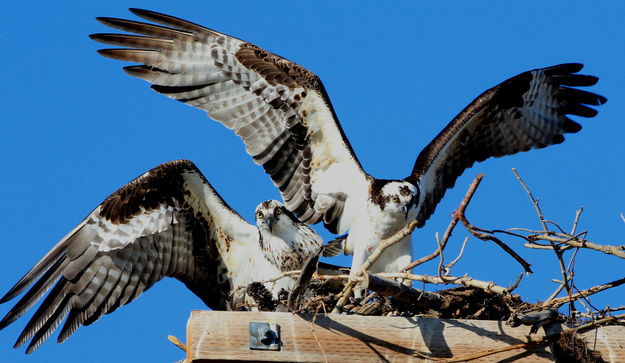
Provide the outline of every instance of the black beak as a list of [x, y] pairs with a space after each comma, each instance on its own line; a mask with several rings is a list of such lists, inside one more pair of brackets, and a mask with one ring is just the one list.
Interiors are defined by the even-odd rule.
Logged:
[[276, 221], [275, 217], [271, 216], [269, 216], [265, 218], [265, 222], [268, 227], [270, 231], [271, 233], [274, 225]]

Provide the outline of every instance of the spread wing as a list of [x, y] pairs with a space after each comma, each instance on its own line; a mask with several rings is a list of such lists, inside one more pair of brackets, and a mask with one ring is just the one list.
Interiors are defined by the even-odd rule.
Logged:
[[141, 35], [115, 34], [95, 34], [91, 36], [95, 41], [128, 48], [118, 49], [103, 49], [98, 53], [110, 58], [141, 63], [141, 65], [125, 67], [125, 71], [131, 75], [149, 81], [155, 91], [207, 112], [209, 116], [235, 132], [243, 141], [247, 151], [256, 163], [262, 165], [280, 191], [287, 207], [306, 223], [312, 224], [322, 220], [331, 231], [343, 231], [349, 227], [351, 215], [344, 215], [346, 199], [360, 193], [357, 198], [366, 198], [367, 188], [366, 176], [343, 133], [326, 92], [319, 78], [307, 69], [249, 43], [175, 17], [145, 10], [131, 9], [136, 15], [164, 26], [111, 18], [97, 18], [106, 26]]
[[1, 321], [0, 328], [5, 327], [20, 317], [51, 289], [17, 340], [15, 348], [32, 338], [26, 353], [32, 352], [40, 346], [67, 316], [67, 320], [59, 333], [58, 342], [64, 341], [81, 325], [89, 325], [102, 316], [135, 299], [163, 277], [174, 277], [181, 281], [211, 308], [223, 309], [230, 288], [226, 264], [231, 240], [244, 241], [258, 235], [257, 229], [247, 223], [228, 207], [191, 162], [182, 160], [163, 164], [149, 171], [112, 194], [56, 245], [0, 300], [3, 303], [17, 296], [33, 285]]
[[528, 71], [511, 78], [481, 94], [447, 125], [443, 131], [420, 153], [415, 163], [411, 175], [405, 179], [420, 186], [420, 205], [417, 218], [421, 227], [434, 211], [436, 206], [448, 189], [453, 187], [457, 178], [468, 168], [476, 162], [482, 161], [490, 157], [500, 157], [564, 142], [564, 133], [575, 133], [582, 127], [565, 115], [570, 114], [585, 117], [594, 117], [598, 112], [586, 105], [601, 105], [607, 101], [603, 96], [570, 87], [585, 86], [592, 86], [598, 81], [597, 77], [577, 74], [584, 66], [580, 64], [562, 64], [555, 66]]

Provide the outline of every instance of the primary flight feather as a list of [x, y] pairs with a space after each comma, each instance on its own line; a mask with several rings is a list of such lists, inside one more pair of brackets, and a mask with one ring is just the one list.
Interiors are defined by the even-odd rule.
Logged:
[[[89, 325], [101, 317], [132, 301], [164, 277], [172, 277], [181, 281], [211, 309], [237, 308], [243, 302], [245, 289], [234, 291], [236, 287], [245, 286], [252, 282], [268, 280], [288, 271], [301, 269], [305, 261], [320, 250], [323, 240], [311, 229], [300, 221], [280, 203], [272, 200], [263, 202], [256, 209], [256, 227], [250, 224], [228, 206], [193, 163], [184, 159], [162, 164], [140, 176], [110, 195], [75, 228], [51, 249], [0, 301], [4, 303], [27, 291], [0, 322], [0, 330], [17, 320], [50, 290], [17, 340], [16, 348], [30, 340], [26, 353], [36, 350], [67, 317], [58, 337], [58, 342], [63, 342], [81, 325]], [[290, 276], [266, 285], [275, 298], [282, 289], [290, 290], [296, 282]]]
[[[262, 165], [280, 191], [287, 208], [308, 224], [322, 222], [333, 233], [350, 233], [345, 240], [345, 251], [353, 254], [352, 273], [358, 268], [381, 239], [388, 238], [415, 218], [422, 227], [446, 192], [462, 173], [474, 163], [492, 157], [499, 157], [563, 142], [565, 134], [580, 131], [580, 125], [568, 118], [568, 114], [591, 118], [598, 113], [587, 105], [596, 106], [607, 102], [604, 97], [571, 87], [593, 86], [598, 77], [577, 74], [584, 66], [574, 63], [536, 69], [519, 74], [484, 92], [453, 119], [434, 140], [420, 152], [412, 169], [404, 179], [377, 179], [364, 171], [341, 128], [328, 96], [319, 78], [307, 69], [250, 43], [175, 17], [146, 10], [130, 9], [133, 13], [155, 24], [112, 18], [97, 18], [102, 24], [134, 34], [93, 34], [94, 40], [124, 48], [99, 50], [103, 56], [140, 64], [123, 68], [128, 74], [149, 81], [155, 91], [207, 112], [209, 116], [235, 132], [242, 140], [255, 163]], [[370, 270], [374, 272], [399, 270], [411, 262], [412, 240], [408, 237], [386, 251]]]

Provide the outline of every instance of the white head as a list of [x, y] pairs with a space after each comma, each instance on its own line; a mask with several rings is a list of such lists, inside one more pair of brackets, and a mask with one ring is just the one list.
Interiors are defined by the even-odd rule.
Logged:
[[292, 213], [285, 208], [283, 204], [275, 200], [267, 200], [258, 205], [255, 212], [256, 224], [263, 235], [280, 235], [286, 232], [291, 232], [293, 229], [296, 222]]
[[260, 246], [266, 258], [282, 271], [287, 271], [301, 268], [304, 261], [313, 253], [317, 252], [324, 241], [314, 231], [301, 222], [280, 202], [273, 200], [268, 200], [260, 204], [256, 209], [255, 213], [257, 226], [260, 232]]
[[416, 218], [416, 209], [418, 202], [419, 191], [415, 185], [406, 181], [398, 180], [376, 180], [372, 183], [371, 194], [371, 208], [378, 208], [383, 214], [406, 223]]

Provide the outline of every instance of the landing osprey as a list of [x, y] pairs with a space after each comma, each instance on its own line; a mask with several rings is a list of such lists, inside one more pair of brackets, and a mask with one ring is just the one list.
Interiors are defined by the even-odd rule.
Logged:
[[[128, 74], [149, 81], [155, 91], [207, 112], [209, 116], [231, 129], [241, 138], [255, 163], [262, 165], [280, 191], [288, 209], [309, 225], [322, 221], [331, 232], [342, 234], [349, 231], [345, 246], [346, 253], [353, 253], [352, 272], [359, 267], [379, 241], [395, 233], [415, 218], [419, 227], [423, 226], [443, 196], [465, 169], [490, 157], [499, 157], [563, 142], [565, 133], [579, 132], [581, 126], [568, 118], [567, 114], [593, 118], [598, 112], [586, 106], [606, 103], [605, 97], [570, 87], [595, 85], [598, 77], [576, 74], [583, 68], [581, 64], [563, 64], [524, 72], [484, 92], [456, 116], [420, 153], [409, 175], [399, 180], [377, 179], [364, 171], [342, 130], [324, 87], [316, 75], [301, 66], [247, 42], [178, 18], [146, 10], [130, 9], [136, 15], [164, 26], [114, 18], [97, 18], [101, 23], [120, 30], [140, 34], [95, 34], [91, 36], [96, 41], [128, 48], [99, 50], [103, 56], [142, 64], [123, 68]], [[387, 251], [371, 268], [372, 272], [400, 270], [411, 261], [411, 241], [409, 236]]]
[[[107, 198], [76, 227], [47, 253], [0, 301], [4, 303], [22, 293], [34, 282], [32, 287], [0, 322], [0, 330], [24, 314], [54, 285], [17, 340], [16, 348], [32, 338], [26, 352], [30, 353], [39, 347], [68, 315], [67, 319], [59, 334], [58, 343], [64, 342], [80, 325], [87, 325], [133, 300], [163, 277], [173, 277], [181, 281], [210, 308], [222, 310], [236, 306], [244, 297], [241, 289], [229, 303], [229, 295], [235, 287], [276, 277], [282, 272], [300, 269], [307, 258], [318, 252], [322, 245], [322, 239], [277, 201], [264, 201], [256, 209], [256, 227], [248, 223], [225, 203], [193, 163], [185, 159], [159, 165], [122, 187]], [[276, 297], [282, 288], [289, 290], [295, 281], [288, 277], [266, 285]]]

